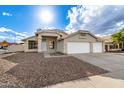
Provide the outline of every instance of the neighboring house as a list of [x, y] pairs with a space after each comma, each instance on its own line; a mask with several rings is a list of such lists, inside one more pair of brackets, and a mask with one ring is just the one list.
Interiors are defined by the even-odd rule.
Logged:
[[0, 43], [0, 47], [1, 49], [5, 49], [9, 46], [9, 42], [5, 41], [1, 42]]
[[49, 53], [54, 52], [59, 52], [67, 54], [80, 53], [100, 53], [104, 52], [104, 45], [103, 41], [92, 34], [88, 31], [80, 30], [71, 34], [68, 35], [68, 34], [63, 31], [57, 29], [49, 30], [50, 29], [46, 30], [38, 29], [38, 30], [35, 34], [35, 36], [32, 36], [22, 40], [23, 42], [24, 40], [24, 47], [25, 45], [24, 50], [26, 52], [51, 52]]
[[120, 51], [124, 49], [124, 42], [116, 43], [112, 41], [112, 36], [110, 34], [109, 36], [105, 36], [101, 38], [105, 41], [105, 51], [108, 52], [116, 51]]

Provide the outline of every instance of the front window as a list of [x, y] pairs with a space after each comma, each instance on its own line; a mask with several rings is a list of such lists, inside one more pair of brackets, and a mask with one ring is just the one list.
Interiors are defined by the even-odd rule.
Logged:
[[28, 48], [31, 49], [37, 49], [37, 42], [35, 41], [28, 41]]

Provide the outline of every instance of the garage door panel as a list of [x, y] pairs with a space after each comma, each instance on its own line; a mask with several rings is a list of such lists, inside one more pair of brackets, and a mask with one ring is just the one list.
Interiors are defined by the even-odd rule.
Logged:
[[102, 43], [101, 42], [99, 43], [93, 43], [93, 53], [102, 53]]
[[68, 42], [67, 45], [67, 50], [68, 54], [75, 53], [89, 53], [90, 51], [90, 43], [86, 42]]

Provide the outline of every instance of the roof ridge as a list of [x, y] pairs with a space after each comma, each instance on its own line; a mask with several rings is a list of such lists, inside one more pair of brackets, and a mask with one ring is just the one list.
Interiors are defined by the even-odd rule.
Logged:
[[65, 34], [67, 34], [64, 30], [58, 29], [43, 29], [39, 28], [41, 29], [37, 29], [36, 33], [47, 32], [61, 32]]

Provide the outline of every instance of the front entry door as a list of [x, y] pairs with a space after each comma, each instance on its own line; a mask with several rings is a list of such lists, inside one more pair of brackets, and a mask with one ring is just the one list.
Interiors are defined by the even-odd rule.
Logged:
[[49, 47], [49, 52], [53, 53], [54, 51], [55, 53], [55, 41], [54, 40], [50, 40], [48, 43]]
[[46, 41], [43, 41], [41, 45], [41, 49], [44, 51], [47, 51], [47, 46]]

